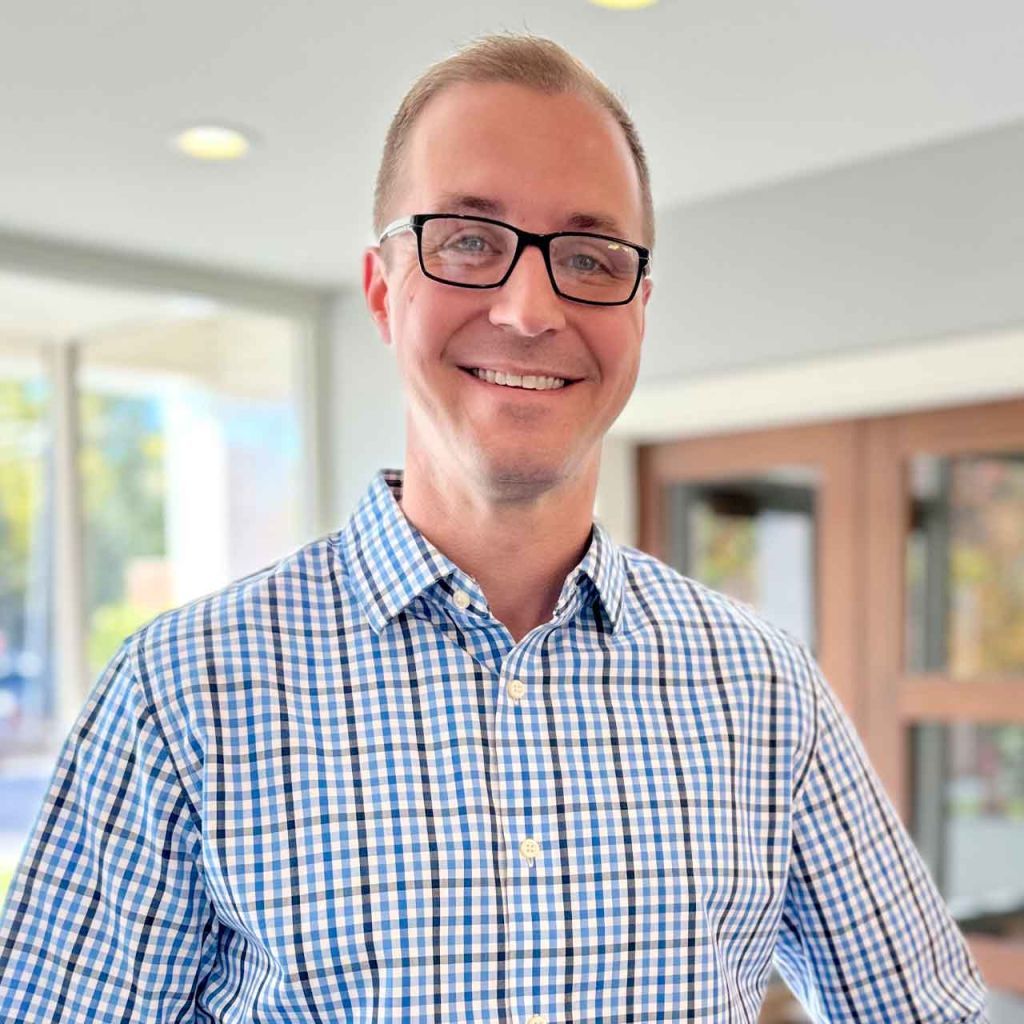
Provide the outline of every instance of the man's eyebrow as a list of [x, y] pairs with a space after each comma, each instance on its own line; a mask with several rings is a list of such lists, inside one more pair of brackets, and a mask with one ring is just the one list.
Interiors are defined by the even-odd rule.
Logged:
[[615, 218], [601, 213], [575, 212], [569, 216], [566, 222], [566, 227], [582, 230], [595, 231], [625, 237], [625, 233]]
[[[498, 219], [505, 217], [505, 205], [499, 201], [489, 198], [465, 193], [445, 192], [438, 197], [436, 208], [437, 212], [464, 213], [474, 213]], [[566, 218], [562, 230], [573, 229], [584, 231], [595, 231], [625, 237], [623, 230], [615, 218], [604, 213], [579, 211], [571, 214]]]
[[445, 192], [441, 194], [435, 205], [437, 212], [448, 213], [459, 213], [463, 212], [476, 213], [486, 216], [499, 217], [504, 214], [504, 205], [496, 200], [464, 193]]

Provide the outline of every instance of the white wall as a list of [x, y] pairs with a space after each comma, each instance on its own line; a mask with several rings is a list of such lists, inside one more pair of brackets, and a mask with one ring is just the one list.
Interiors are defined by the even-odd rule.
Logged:
[[330, 406], [327, 420], [336, 460], [333, 473], [336, 528], [340, 527], [354, 509], [374, 473], [381, 467], [401, 467], [404, 462], [404, 418], [400, 379], [392, 349], [382, 342], [370, 318], [361, 292], [353, 288], [338, 291], [330, 313], [331, 344], [330, 359], [332, 386], [328, 391]]
[[768, 364], [800, 357], [855, 350], [1024, 323], [1024, 190], [1019, 186], [1024, 159], [1024, 126], [1018, 125], [947, 144], [937, 145], [695, 206], [659, 212], [654, 271], [655, 279], [641, 381]]

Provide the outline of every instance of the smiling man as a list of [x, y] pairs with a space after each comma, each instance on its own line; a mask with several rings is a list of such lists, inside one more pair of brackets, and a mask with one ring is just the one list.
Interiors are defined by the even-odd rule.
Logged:
[[811, 654], [785, 632], [633, 547], [616, 544], [592, 514], [602, 440], [635, 386], [651, 283], [653, 213], [644, 152], [624, 108], [586, 68], [547, 39], [489, 36], [426, 72], [406, 97], [389, 130], [377, 188], [375, 244], [365, 253], [364, 290], [373, 321], [397, 360], [407, 403], [405, 469], [381, 469], [345, 527], [221, 591], [163, 615], [127, 639], [94, 688], [69, 738], [12, 885], [0, 927], [0, 1019], [7, 1021], [499, 1022], [503, 1024], [755, 1023], [773, 962], [817, 1020], [883, 1023], [983, 1021], [984, 989], [967, 949]]
[[[636, 381], [649, 294], [650, 195], [616, 114], [575, 90], [539, 95], [534, 87], [517, 83], [468, 81], [451, 83], [424, 104], [393, 159], [399, 163], [378, 205], [378, 216], [398, 212], [445, 214], [411, 224], [407, 216], [382, 232], [381, 246], [366, 253], [364, 279], [369, 307], [385, 341], [395, 347], [409, 407], [402, 511], [420, 532], [479, 582], [493, 616], [518, 640], [551, 617], [566, 576], [581, 559], [589, 542], [602, 439], [623, 408]], [[536, 245], [516, 234], [516, 228], [552, 238]]]

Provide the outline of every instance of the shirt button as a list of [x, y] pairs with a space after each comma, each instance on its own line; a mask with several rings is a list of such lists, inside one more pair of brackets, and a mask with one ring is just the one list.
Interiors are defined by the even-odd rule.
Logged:
[[455, 591], [453, 598], [455, 604], [461, 609], [465, 609], [471, 604], [471, 597], [464, 591], [460, 589]]
[[540, 854], [540, 849], [539, 845], [534, 839], [530, 838], [523, 841], [520, 845], [520, 851], [524, 858], [531, 861], [535, 859]]
[[526, 1024], [547, 1024], [547, 1018], [539, 1014], [533, 1014], [527, 1019]]
[[512, 679], [507, 686], [507, 692], [510, 699], [514, 701], [519, 701], [524, 695], [526, 691], [526, 686], [520, 679]]

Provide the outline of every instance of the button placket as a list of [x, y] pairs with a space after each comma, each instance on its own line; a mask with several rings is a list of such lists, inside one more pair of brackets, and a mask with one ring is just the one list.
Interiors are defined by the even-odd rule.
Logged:
[[[544, 713], [534, 702], [524, 698], [536, 681], [526, 672], [521, 653], [516, 652], [501, 666], [506, 700], [498, 700], [495, 719], [496, 763], [500, 768], [506, 799], [502, 801], [503, 827], [507, 845], [502, 867], [503, 890], [507, 911], [506, 953], [518, 986], [527, 986], [529, 979], [518, 972], [529, 972], [536, 957], [537, 929], [535, 914], [539, 911], [543, 918], [552, 911], [546, 904], [546, 897], [535, 873], [543, 869], [540, 860], [544, 851], [548, 789], [546, 755], [537, 758], [533, 752], [544, 750], [545, 726], [537, 716]], [[539, 1017], [528, 1002], [520, 1006], [515, 1018], [524, 1024]]]

